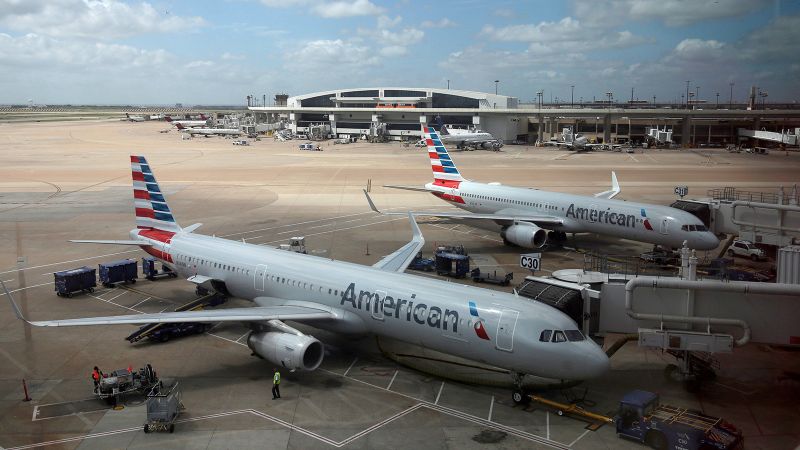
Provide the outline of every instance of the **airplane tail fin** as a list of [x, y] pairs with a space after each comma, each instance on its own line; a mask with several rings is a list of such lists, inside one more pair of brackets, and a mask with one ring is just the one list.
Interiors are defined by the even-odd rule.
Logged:
[[206, 120], [208, 119], [205, 115], [201, 113], [200, 116], [200, 120]]
[[435, 119], [436, 124], [436, 128], [440, 131], [441, 135], [447, 135], [449, 134], [444, 124], [443, 119], [438, 114]]
[[184, 130], [185, 128], [181, 123], [177, 123], [176, 126], [178, 130]]
[[166, 117], [165, 115], [165, 121], [169, 122], [171, 123], [173, 119], [172, 120], [171, 116], [167, 115]]
[[181, 231], [181, 227], [176, 222], [168, 206], [160, 188], [144, 156], [137, 156], [131, 155], [131, 162], [136, 222], [137, 228], [173, 232]]
[[437, 132], [433, 127], [425, 127], [423, 124], [422, 130], [426, 143], [434, 177], [434, 184], [449, 187], [455, 187], [460, 182], [465, 180], [460, 173], [452, 161]]

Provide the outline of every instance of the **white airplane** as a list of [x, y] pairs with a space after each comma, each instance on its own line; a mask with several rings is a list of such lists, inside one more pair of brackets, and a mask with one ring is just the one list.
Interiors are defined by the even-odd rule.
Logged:
[[599, 149], [605, 149], [612, 150], [616, 148], [621, 148], [621, 144], [603, 144], [589, 143], [587, 137], [579, 133], [574, 133], [571, 127], [566, 127], [562, 129], [562, 141], [550, 141], [543, 143], [546, 145], [562, 146], [568, 149], [577, 151]]
[[[48, 327], [186, 322], [243, 322], [253, 329], [246, 341], [253, 352], [272, 363], [290, 370], [314, 370], [321, 364], [324, 354], [323, 343], [285, 323], [290, 320], [333, 332], [355, 335], [373, 334], [389, 337], [508, 370], [520, 387], [525, 374], [555, 379], [581, 380], [601, 376], [609, 367], [609, 360], [600, 347], [582, 335], [574, 321], [558, 310], [539, 302], [501, 292], [403, 273], [425, 242], [413, 217], [408, 214], [414, 235], [411, 241], [371, 266], [367, 266], [193, 233], [200, 223], [182, 229], [176, 222], [144, 156], [131, 156], [136, 222], [136, 228], [130, 231], [130, 240], [80, 240], [75, 242], [138, 246], [190, 281], [226, 294], [252, 301], [256, 306], [224, 309], [30, 321], [25, 318], [10, 293], [6, 291], [16, 316], [34, 326]], [[523, 401], [522, 391], [515, 391], [515, 401]]]
[[444, 143], [452, 144], [459, 148], [471, 147], [496, 150], [503, 147], [503, 143], [492, 135], [490, 133], [479, 130], [466, 130], [455, 128], [448, 129], [443, 123], [441, 117], [437, 116], [436, 121], [441, 134], [441, 138]]
[[197, 127], [204, 127], [208, 125], [209, 119], [204, 115], [200, 114], [200, 120], [174, 120], [169, 116], [165, 116], [165, 120], [170, 123], [176, 126], [180, 125], [186, 128]]
[[[385, 187], [427, 192], [470, 212], [411, 211], [412, 214], [463, 219], [491, 219], [504, 227], [501, 233], [504, 242], [527, 248], [540, 248], [547, 242], [548, 230], [557, 233], [557, 238], [564, 239], [567, 233], [594, 233], [655, 244], [670, 248], [680, 248], [685, 240], [689, 247], [698, 250], [710, 250], [719, 246], [719, 240], [696, 216], [676, 208], [612, 199], [621, 191], [615, 173], [612, 172], [612, 189], [590, 196], [586, 196], [507, 186], [496, 183], [477, 183], [462, 178], [435, 129], [423, 126], [423, 130], [435, 181], [422, 187], [392, 186]], [[384, 214], [406, 214], [380, 212], [369, 199], [372, 210]]]
[[142, 116], [131, 116], [127, 113], [125, 114], [128, 121], [133, 122], [141, 122], [145, 121], [145, 118]]
[[237, 136], [243, 134], [242, 130], [236, 129], [210, 128], [187, 128], [181, 124], [177, 124], [176, 126], [178, 130], [191, 135], [233, 135]]

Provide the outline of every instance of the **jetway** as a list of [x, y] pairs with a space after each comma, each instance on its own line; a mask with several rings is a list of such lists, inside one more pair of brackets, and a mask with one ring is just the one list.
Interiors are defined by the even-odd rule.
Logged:
[[762, 130], [753, 130], [738, 128], [738, 137], [745, 137], [779, 143], [792, 146], [796, 146], [800, 145], [800, 128], [795, 128], [792, 133], [789, 131], [773, 132]]

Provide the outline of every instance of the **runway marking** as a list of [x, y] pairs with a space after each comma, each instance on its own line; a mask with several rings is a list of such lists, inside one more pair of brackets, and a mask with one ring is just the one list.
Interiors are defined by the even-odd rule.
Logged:
[[587, 429], [579, 436], [567, 446], [571, 448], [575, 445], [575, 444], [587, 434], [591, 431]]
[[357, 357], [356, 357], [345, 372], [345, 373], [341, 376], [346, 377], [349, 372], [355, 364], [358, 359]]
[[501, 239], [497, 239], [486, 237], [487, 235], [480, 236], [473, 234], [469, 232], [462, 231], [460, 230], [450, 229], [441, 225], [429, 223], [430, 224], [424, 224], [431, 226], [441, 228], [449, 231], [453, 231], [457, 233], [466, 234], [472, 236], [479, 237], [479, 238], [495, 242], [502, 242], [502, 240]]
[[633, 161], [638, 163], [639, 161], [631, 154], [627, 154], [629, 158], [631, 158]]
[[4, 280], [1, 282], [6, 283], [7, 283], [15, 281], [15, 279], [10, 279], [8, 280]]
[[400, 370], [396, 370], [390, 381], [388, 385], [385, 389], [388, 390], [390, 390], [393, 383], [399, 371]]
[[113, 292], [117, 290], [118, 289], [116, 286], [102, 293], [96, 294], [97, 297], [101, 297], [102, 296]]
[[140, 314], [144, 314], [144, 312], [139, 310], [116, 303], [110, 300], [107, 300], [100, 297], [94, 295], [88, 294], [90, 296], [97, 299], [110, 304], [123, 308], [133, 311]]
[[[402, 217], [378, 222], [374, 222], [366, 224], [352, 226], [350, 227], [340, 228], [314, 233], [304, 235], [307, 236], [312, 236], [325, 234], [337, 232], [352, 229], [387, 223], [399, 220], [403, 220], [407, 218]], [[276, 243], [282, 241], [281, 239], [278, 239], [259, 244], [257, 244], [263, 246]]]
[[[333, 220], [337, 219], [357, 216], [371, 214], [376, 214], [369, 210], [368, 212], [356, 213], [313, 220], [282, 225], [271, 227], [229, 234], [224, 235], [220, 235], [220, 237], [227, 237], [240, 235], [269, 230], [291, 226], [295, 226], [319, 222], [329, 220]], [[387, 210], [400, 209], [396, 207], [394, 208], [387, 208]]]
[[496, 397], [492, 396], [490, 405], [489, 412], [487, 420], [491, 422], [492, 420], [493, 408], [495, 400], [495, 398]]
[[124, 290], [123, 291], [123, 292], [107, 300], [112, 301], [117, 298], [125, 294], [130, 291]]
[[235, 340], [237, 341], [234, 342], [239, 343], [240, 340], [246, 336], [248, 336], [250, 333], [250, 331], [247, 331], [246, 333], [241, 336], [237, 339]]
[[[27, 270], [40, 268], [47, 267], [73, 262], [82, 261], [110, 256], [140, 251], [137, 249], [135, 250], [131, 250], [107, 254], [99, 255], [71, 260], [63, 261], [58, 262], [35, 266], [25, 267], [20, 270]], [[14, 269], [12, 270], [0, 272], [0, 274], [12, 273], [13, 272], [17, 272], [21, 269]]]
[[46, 283], [38, 284], [30, 286], [27, 286], [13, 290], [9, 291], [9, 293], [12, 293], [20, 291], [29, 289], [43, 286], [47, 285], [51, 285], [53, 283], [48, 282]]
[[550, 426], [549, 415], [549, 411], [546, 411], [546, 437], [549, 441], [550, 437]]
[[247, 346], [243, 344], [233, 340], [218, 335], [210, 332], [205, 333], [216, 338], [222, 339], [231, 343], [245, 346], [245, 347]]
[[437, 405], [438, 405], [439, 400], [442, 393], [445, 382], [443, 381], [441, 385], [435, 400], [434, 404]]
[[134, 308], [147, 301], [151, 299], [153, 297], [148, 297], [138, 303], [132, 306], [132, 308]]

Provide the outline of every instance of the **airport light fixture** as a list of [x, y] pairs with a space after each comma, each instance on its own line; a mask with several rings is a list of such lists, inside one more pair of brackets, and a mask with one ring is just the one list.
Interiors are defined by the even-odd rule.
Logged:
[[611, 92], [606, 92], [605, 94], [608, 98], [608, 107], [611, 108], [612, 102], [613, 93]]
[[571, 108], [574, 108], [574, 85], [571, 85]]
[[495, 85], [495, 93], [497, 96], [498, 92], [498, 88], [499, 80], [496, 80], [494, 81]]
[[719, 109], [719, 92], [717, 92], [716, 95], [716, 109]]
[[686, 108], [689, 109], [689, 102], [688, 104], [689, 96], [689, 90], [690, 80], [686, 80]]
[[735, 83], [734, 82], [730, 82], [729, 84], [730, 88], [729, 107], [729, 109], [733, 109], [732, 106], [732, 97], [733, 87]]

